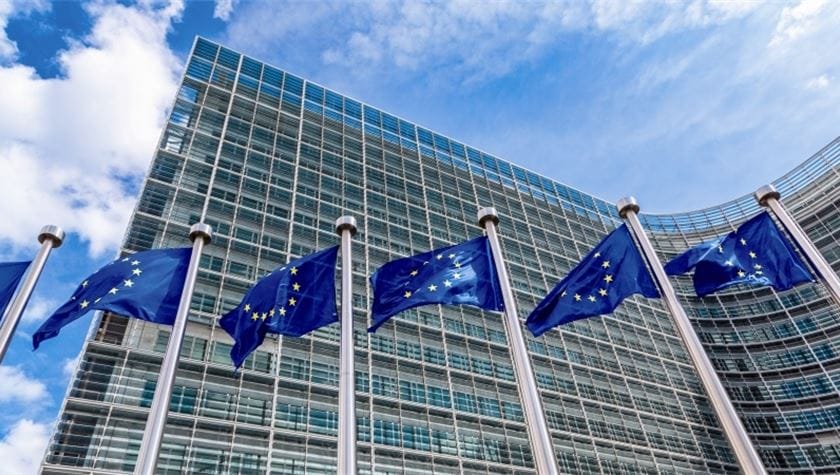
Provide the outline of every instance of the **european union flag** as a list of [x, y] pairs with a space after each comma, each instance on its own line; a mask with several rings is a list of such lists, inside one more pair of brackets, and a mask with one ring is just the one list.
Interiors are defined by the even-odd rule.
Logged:
[[777, 290], [787, 290], [800, 283], [814, 281], [813, 276], [766, 212], [762, 212], [744, 223], [735, 231], [716, 239], [699, 244], [673, 259], [665, 265], [665, 272], [670, 275], [679, 275], [694, 269], [693, 283], [697, 295], [702, 297], [733, 285], [744, 284], [759, 286], [771, 286]]
[[61, 328], [74, 321], [91, 310], [102, 310], [161, 324], [172, 325], [176, 315], [191, 254], [191, 248], [174, 248], [143, 251], [117, 260], [104, 266], [81, 283], [67, 302], [54, 312], [33, 335], [33, 345], [36, 350], [42, 341], [57, 336]]
[[17, 287], [19, 282], [31, 262], [29, 260], [24, 262], [18, 262], [0, 263], [0, 319], [4, 314], [7, 306], [11, 300]]
[[411, 308], [428, 304], [451, 304], [475, 306], [483, 309], [500, 311], [504, 308], [500, 286], [488, 239], [483, 236], [463, 243], [388, 262], [376, 271], [370, 278], [374, 292], [374, 298], [371, 318], [372, 324], [368, 331], [373, 332], [393, 315]]
[[538, 336], [556, 326], [593, 316], [610, 313], [627, 297], [637, 293], [649, 298], [658, 298], [660, 295], [628, 230], [626, 224], [622, 224], [599, 243], [537, 306], [527, 318], [526, 324], [534, 335]]
[[266, 334], [272, 333], [298, 337], [338, 321], [335, 300], [335, 270], [338, 247], [332, 247], [290, 262], [257, 281], [248, 291], [239, 305], [220, 319], [220, 325], [236, 340], [230, 355], [236, 367], [240, 367], [250, 353], [262, 343]]

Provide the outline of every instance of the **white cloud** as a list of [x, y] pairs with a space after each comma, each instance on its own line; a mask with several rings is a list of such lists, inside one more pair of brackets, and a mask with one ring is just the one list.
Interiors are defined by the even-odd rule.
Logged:
[[0, 403], [7, 403], [14, 401], [25, 403], [29, 403], [43, 399], [47, 394], [46, 386], [41, 382], [27, 376], [19, 367], [9, 366], [0, 366], [0, 394]]
[[824, 89], [828, 87], [830, 83], [830, 79], [827, 74], [823, 74], [809, 80], [806, 85], [806, 88], [815, 90]]
[[28, 304], [23, 314], [22, 321], [25, 324], [41, 323], [52, 311], [56, 310], [58, 303], [53, 300], [35, 297]]
[[357, 2], [317, 4], [291, 2], [282, 5], [258, 3], [244, 4], [228, 31], [231, 41], [237, 46], [256, 54], [292, 41], [297, 45], [310, 43], [320, 54], [321, 60], [328, 65], [342, 65], [357, 74], [373, 68], [379, 74], [392, 68], [408, 71], [434, 71], [435, 75], [448, 74], [469, 82], [504, 76], [518, 66], [533, 60], [561, 41], [564, 33], [574, 32], [586, 34], [607, 33], [629, 43], [650, 43], [670, 33], [708, 27], [743, 18], [759, 6], [756, 1], [734, 4], [705, 0], [690, 2], [617, 2], [609, 0], [546, 2], [476, 2], [468, 0], [447, 2]]
[[216, 0], [214, 11], [214, 17], [223, 21], [228, 21], [232, 12], [233, 12], [237, 0]]
[[2, 460], [3, 473], [19, 475], [37, 474], [49, 440], [50, 428], [48, 424], [38, 423], [28, 419], [22, 419], [12, 426], [0, 442], [0, 460]]
[[144, 175], [176, 86], [181, 66], [166, 44], [166, 32], [184, 7], [179, 1], [162, 6], [139, 5], [131, 7], [114, 4], [95, 3], [85, 6], [93, 21], [91, 33], [81, 41], [76, 40], [56, 58], [63, 75], [58, 78], [41, 79], [33, 68], [18, 63], [0, 69], [0, 109], [0, 162], [0, 201], [4, 202], [4, 218], [0, 223], [0, 237], [14, 246], [33, 245], [33, 236], [44, 223], [57, 224], [89, 241], [91, 253], [98, 254], [119, 245], [136, 197], [125, 186], [125, 181], [136, 182]]
[[49, 10], [50, 6], [46, 0], [0, 0], [0, 63], [4, 60], [13, 60], [17, 57], [18, 49], [16, 43], [9, 39], [5, 31], [9, 20], [16, 16], [24, 16], [36, 12], [41, 12]]
[[65, 377], [69, 378], [72, 377], [78, 364], [79, 359], [81, 355], [81, 353], [75, 357], [65, 359], [62, 367], [62, 371]]
[[784, 45], [794, 41], [803, 36], [813, 33], [821, 12], [826, 5], [825, 0], [802, 0], [798, 5], [791, 7], [785, 7], [782, 11], [777, 24], [775, 33], [769, 43], [770, 47], [776, 47]]

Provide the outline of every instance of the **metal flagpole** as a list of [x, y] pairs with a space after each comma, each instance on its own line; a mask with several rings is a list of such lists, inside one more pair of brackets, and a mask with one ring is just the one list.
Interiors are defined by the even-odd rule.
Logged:
[[196, 223], [190, 229], [189, 239], [193, 242], [192, 252], [178, 309], [162, 365], [139, 453], [135, 470], [135, 475], [153, 475], [159, 454], [179, 359], [180, 352], [184, 338], [190, 305], [194, 289], [200, 259], [204, 245], [210, 243], [212, 236], [212, 227], [202, 223]]
[[618, 201], [617, 205], [620, 216], [628, 222], [640, 245], [641, 250], [650, 265], [666, 306], [689, 353], [690, 357], [731, 446], [741, 469], [746, 475], [759, 474], [767, 474], [763, 464], [716, 373], [682, 306], [677, 299], [676, 294], [637, 216], [639, 207], [634, 197], [627, 197]]
[[355, 217], [350, 216], [342, 216], [336, 220], [336, 231], [341, 237], [342, 274], [341, 279], [340, 358], [338, 432], [338, 474], [353, 474], [357, 473], [356, 452], [356, 435], [355, 384], [354, 362], [355, 352], [352, 299], [352, 267], [351, 238], [357, 230]]
[[42, 228], [38, 238], [41, 246], [30, 266], [26, 276], [20, 289], [14, 298], [5, 317], [0, 325], [0, 363], [2, 363], [22, 314], [31, 296], [33, 290], [39, 278], [47, 259], [54, 248], [60, 247], [66, 234], [59, 226], [47, 225]]
[[753, 194], [760, 205], [770, 208], [789, 234], [794, 240], [816, 269], [818, 276], [838, 305], [840, 305], [840, 279], [828, 262], [779, 200], [781, 194], [771, 185], [764, 185]]
[[499, 221], [495, 208], [490, 207], [479, 210], [478, 215], [479, 224], [484, 228], [488, 237], [501, 287], [505, 311], [505, 326], [516, 376], [517, 385], [525, 415], [527, 429], [532, 447], [537, 470], [540, 475], [555, 475], [559, 473], [552, 440], [544, 414], [543, 406], [527, 351], [514, 297], [504, 262], [500, 244], [496, 231], [496, 226]]

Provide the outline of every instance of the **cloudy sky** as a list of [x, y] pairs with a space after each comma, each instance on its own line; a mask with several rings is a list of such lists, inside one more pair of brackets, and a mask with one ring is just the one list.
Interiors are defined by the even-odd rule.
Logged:
[[31, 259], [42, 224], [60, 224], [69, 233], [67, 241], [51, 258], [0, 373], [0, 457], [9, 473], [34, 473], [39, 464], [90, 320], [82, 319], [33, 354], [29, 336], [86, 275], [115, 256], [193, 39], [199, 34], [610, 201], [632, 193], [651, 212], [683, 211], [709, 206], [744, 194], [781, 175], [840, 135], [840, 54], [840, 2], [806, 0], [788, 2], [640, 1], [498, 2], [458, 1], [435, 3], [385, 1], [260, 3], [229, 0], [215, 2], [95, 1], [78, 3], [25, 0], [0, 0], [0, 261]]

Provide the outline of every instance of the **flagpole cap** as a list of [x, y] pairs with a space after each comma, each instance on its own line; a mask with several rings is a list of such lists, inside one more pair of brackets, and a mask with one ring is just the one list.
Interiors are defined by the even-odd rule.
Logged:
[[351, 236], [355, 235], [357, 231], [357, 224], [356, 219], [352, 216], [340, 216], [336, 221], [336, 230], [337, 234], [342, 235], [344, 230], [349, 230]]
[[761, 206], [767, 206], [767, 200], [772, 199], [779, 200], [781, 195], [772, 184], [768, 184], [760, 187], [754, 194], [755, 198]]
[[203, 223], [196, 223], [191, 226], [190, 231], [189, 237], [191, 241], [195, 241], [199, 237], [203, 239], [204, 243], [207, 244], [211, 241], [213, 231], [211, 226], [207, 224]]
[[632, 196], [621, 198], [616, 204], [619, 214], [621, 218], [626, 218], [627, 213], [631, 211], [636, 214], [639, 212], [640, 208], [636, 199]]
[[478, 212], [478, 224], [484, 229], [486, 220], [491, 220], [495, 226], [499, 224], [498, 213], [494, 207], [487, 207], [481, 208]]
[[38, 236], [38, 241], [43, 244], [45, 240], [49, 240], [53, 243], [52, 247], [57, 248], [61, 246], [65, 237], [65, 233], [60, 226], [52, 225], [46, 225], [42, 227], [42, 228]]

